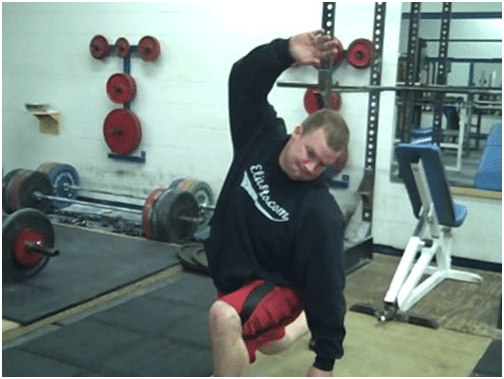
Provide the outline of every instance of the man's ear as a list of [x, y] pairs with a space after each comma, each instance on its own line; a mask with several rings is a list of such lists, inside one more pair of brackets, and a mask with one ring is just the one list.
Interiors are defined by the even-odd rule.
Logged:
[[303, 127], [301, 124], [297, 126], [293, 131], [293, 135], [295, 135], [297, 137], [301, 137], [303, 135], [303, 131], [304, 131]]

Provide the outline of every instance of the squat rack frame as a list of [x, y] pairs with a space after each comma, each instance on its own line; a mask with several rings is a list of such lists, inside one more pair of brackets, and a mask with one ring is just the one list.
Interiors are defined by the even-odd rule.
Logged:
[[[420, 48], [418, 34], [421, 15], [420, 11], [421, 2], [411, 2], [409, 33], [408, 39], [407, 68], [405, 83], [392, 86], [381, 86], [382, 60], [386, 6], [386, 2], [375, 2], [373, 26], [373, 42], [377, 55], [371, 66], [370, 84], [366, 86], [342, 86], [332, 81], [333, 67], [320, 69], [318, 84], [295, 82], [277, 82], [278, 87], [303, 88], [318, 87], [324, 90], [324, 95], [333, 90], [340, 92], [369, 92], [368, 103], [364, 174], [358, 190], [363, 199], [362, 220], [370, 225], [368, 234], [371, 234], [371, 227], [373, 212], [373, 204], [378, 126], [379, 103], [381, 91], [395, 91], [402, 100], [398, 106], [398, 123], [404, 125], [412, 125], [414, 118], [414, 107], [416, 96], [431, 92], [434, 98], [433, 140], [439, 141], [440, 137], [442, 114], [442, 109], [446, 93], [477, 94], [501, 94], [502, 88], [447, 86], [447, 68], [449, 59], [447, 56], [451, 15], [451, 2], [442, 2], [439, 54], [436, 76], [436, 85], [424, 86], [418, 84], [419, 66], [419, 56]], [[322, 29], [332, 35], [334, 27], [335, 3], [323, 2]], [[409, 142], [411, 134], [408, 128], [402, 128], [400, 139]], [[328, 25], [333, 26], [329, 30]]]

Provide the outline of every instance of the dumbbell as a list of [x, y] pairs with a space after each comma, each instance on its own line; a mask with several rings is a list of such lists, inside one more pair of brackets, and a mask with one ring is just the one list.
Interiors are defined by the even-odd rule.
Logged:
[[51, 257], [58, 255], [59, 251], [54, 249], [55, 238], [52, 224], [46, 215], [37, 209], [29, 208], [25, 208], [16, 211], [8, 216], [3, 221], [2, 227], [3, 259], [2, 263], [3, 273], [3, 281], [5, 282], [22, 280], [37, 273], [45, 267]]

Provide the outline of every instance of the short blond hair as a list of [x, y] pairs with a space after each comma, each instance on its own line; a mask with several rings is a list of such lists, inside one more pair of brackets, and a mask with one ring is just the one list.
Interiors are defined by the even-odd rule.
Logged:
[[339, 112], [328, 108], [324, 108], [317, 111], [310, 115], [301, 123], [303, 130], [303, 135], [310, 133], [322, 127], [325, 129], [327, 137], [327, 143], [330, 148], [337, 152], [347, 147], [349, 140], [349, 131], [346, 122]]

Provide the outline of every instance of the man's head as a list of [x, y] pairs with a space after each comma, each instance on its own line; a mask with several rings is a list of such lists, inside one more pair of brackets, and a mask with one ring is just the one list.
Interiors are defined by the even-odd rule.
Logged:
[[347, 160], [348, 152], [349, 131], [345, 121], [339, 113], [333, 110], [327, 109], [322, 109], [307, 117], [302, 124], [296, 127], [281, 153], [279, 159], [279, 163], [284, 172], [293, 180], [307, 181], [316, 179], [325, 171], [327, 167], [334, 167], [338, 172], [342, 169]]

